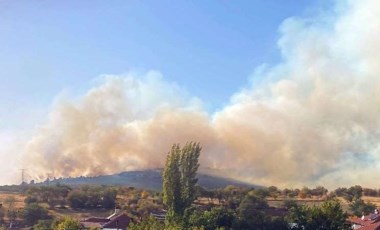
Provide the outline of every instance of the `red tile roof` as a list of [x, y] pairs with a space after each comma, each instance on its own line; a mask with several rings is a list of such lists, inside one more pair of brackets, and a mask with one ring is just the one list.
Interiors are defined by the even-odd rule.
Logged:
[[104, 224], [110, 221], [110, 220], [106, 218], [96, 217], [90, 217], [81, 222], [81, 224], [86, 228], [101, 228], [103, 224]]
[[380, 215], [376, 214], [371, 214], [369, 215], [364, 217], [364, 219], [358, 217], [350, 218], [348, 221], [353, 224], [361, 225], [362, 227], [356, 229], [361, 230], [380, 230]]
[[374, 224], [362, 227], [357, 230], [380, 230], [380, 223], [375, 223], [377, 224]]
[[88, 228], [92, 227], [103, 228], [113, 228], [117, 229], [126, 230], [129, 224], [132, 220], [128, 215], [124, 214], [120, 214], [109, 218], [111, 219], [106, 218], [92, 217], [88, 218], [81, 222], [84, 227]]
[[109, 221], [110, 220], [106, 218], [96, 217], [90, 217], [84, 220], [87, 222], [97, 222], [101, 223], [104, 222], [104, 223]]
[[101, 223], [93, 222], [82, 221], [81, 224], [82, 224], [84, 228], [101, 228], [102, 226], [102, 224]]
[[112, 228], [123, 229], [123, 230], [127, 229], [128, 226], [131, 221], [131, 219], [128, 215], [124, 214], [122, 214], [114, 217], [108, 222], [103, 225], [103, 228]]

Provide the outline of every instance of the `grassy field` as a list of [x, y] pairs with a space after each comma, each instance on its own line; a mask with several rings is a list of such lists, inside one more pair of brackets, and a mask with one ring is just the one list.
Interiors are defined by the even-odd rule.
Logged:
[[380, 207], [380, 197], [363, 197], [363, 200], [366, 202], [370, 202], [374, 204], [378, 207]]
[[[84, 210], [79, 209], [63, 208], [51, 208], [46, 204], [42, 204], [42, 206], [46, 207], [51, 215], [58, 217], [69, 216], [79, 219], [84, 219], [88, 217], [94, 216], [101, 217], [106, 217], [112, 214], [113, 210], [109, 209], [108, 210], [104, 209]], [[16, 209], [20, 209], [24, 208], [25, 205], [24, 200], [27, 196], [17, 193], [0, 192], [0, 203], [2, 203], [5, 209], [8, 209], [7, 205], [5, 201], [8, 197], [14, 197], [15, 199], [14, 206], [12, 206]]]
[[[317, 199], [309, 198], [304, 199], [296, 198], [298, 199], [294, 199], [300, 204], [305, 204], [311, 206], [315, 205], [319, 205], [325, 200], [321, 199]], [[268, 199], [268, 203], [270, 206], [278, 208], [281, 207], [283, 203], [286, 198], [279, 198], [275, 200], [273, 199]], [[370, 202], [374, 204], [378, 207], [380, 207], [380, 197], [373, 197], [363, 196], [362, 199], [366, 202]], [[349, 211], [349, 203], [341, 197], [338, 197], [338, 199], [341, 203], [342, 207], [344, 211]]]
[[[82, 219], [93, 216], [106, 217], [113, 213], [113, 209], [96, 209], [92, 210], [78, 209], [72, 209], [68, 207], [64, 208], [51, 208], [46, 204], [41, 204], [48, 209], [50, 214], [57, 217], [70, 216], [78, 219]], [[14, 208], [18, 209], [22, 209], [25, 205], [24, 200], [26, 196], [18, 193], [0, 192], [0, 204], [1, 202], [6, 210], [8, 208], [5, 200], [10, 197], [15, 197]], [[303, 199], [298, 198], [294, 199], [300, 204], [305, 204], [311, 206], [316, 205], [320, 205], [324, 200], [320, 198], [307, 198]], [[279, 208], [283, 207], [283, 202], [289, 198], [279, 197], [275, 199], [268, 197], [268, 204], [273, 207]], [[380, 207], [380, 197], [369, 197], [366, 196], [362, 197], [365, 202], [370, 202], [374, 204], [378, 207]], [[210, 200], [207, 198], [201, 198], [197, 201], [201, 204], [209, 204], [220, 205], [217, 199]], [[344, 210], [348, 212], [348, 203], [342, 198], [337, 198], [340, 200]], [[128, 198], [118, 196], [118, 200], [124, 201]]]
[[68, 216], [81, 220], [90, 217], [106, 217], [112, 214], [114, 210], [99, 209], [89, 210], [83, 210], [77, 209], [75, 210], [70, 208], [64, 209], [60, 209], [56, 208], [54, 209], [49, 209], [49, 213], [53, 216], [59, 217]]
[[6, 198], [10, 197], [14, 197], [15, 198], [14, 207], [17, 209], [25, 207], [24, 200], [26, 197], [26, 196], [21, 194], [15, 193], [8, 193], [0, 192], [0, 204], [1, 202], [6, 209], [7, 207], [7, 205], [5, 203]]

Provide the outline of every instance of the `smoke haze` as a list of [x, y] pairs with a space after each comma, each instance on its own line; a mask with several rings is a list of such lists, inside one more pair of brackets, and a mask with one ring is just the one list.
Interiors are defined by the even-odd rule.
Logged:
[[[58, 176], [73, 176], [107, 174], [128, 170], [162, 167], [167, 152], [173, 143], [200, 142], [203, 147], [201, 158], [201, 167], [256, 184], [285, 186], [316, 185], [333, 186], [359, 184], [366, 186], [373, 186], [380, 171], [380, 41], [380, 2], [376, 0], [339, 1], [335, 9], [312, 18], [288, 18], [280, 27], [280, 37], [278, 45], [283, 61], [275, 66], [260, 66], [252, 77], [252, 84], [234, 94], [224, 108], [212, 113], [203, 110], [201, 99], [193, 97], [178, 85], [166, 81], [158, 71], [149, 71], [142, 76], [130, 73], [116, 76], [102, 76], [102, 83], [90, 90], [83, 97], [73, 100], [59, 98], [50, 114], [48, 119], [28, 142], [23, 158], [24, 164], [36, 178], [45, 179], [48, 172]], [[255, 79], [262, 79], [259, 83]]]

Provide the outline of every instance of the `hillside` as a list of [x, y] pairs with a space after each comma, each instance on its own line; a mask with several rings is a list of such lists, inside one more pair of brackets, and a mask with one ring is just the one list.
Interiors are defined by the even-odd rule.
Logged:
[[[83, 185], [87, 184], [92, 185], [123, 185], [132, 187], [139, 188], [154, 190], [162, 190], [162, 179], [161, 170], [157, 169], [157, 170], [130, 171], [122, 172], [117, 174], [96, 176], [92, 177], [61, 178], [50, 181], [50, 183], [58, 183], [72, 185]], [[228, 185], [232, 185], [250, 187], [259, 187], [261, 186], [246, 183], [228, 178], [224, 178], [205, 174], [198, 174], [199, 179], [198, 184], [203, 187], [208, 189], [212, 189], [224, 187]]]

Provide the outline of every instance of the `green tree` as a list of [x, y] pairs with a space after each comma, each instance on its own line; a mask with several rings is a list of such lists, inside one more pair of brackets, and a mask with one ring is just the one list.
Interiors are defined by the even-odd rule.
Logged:
[[4, 220], [5, 215], [5, 211], [4, 207], [0, 206], [0, 222], [1, 224]]
[[155, 204], [150, 201], [146, 199], [139, 199], [137, 203], [137, 209], [136, 209], [139, 214], [145, 216], [154, 211], [158, 211], [163, 208], [159, 206], [160, 205]]
[[15, 221], [17, 219], [18, 215], [18, 211], [15, 209], [9, 209], [7, 212], [7, 216], [10, 221], [11, 222]]
[[240, 204], [238, 210], [238, 219], [237, 226], [235, 226], [235, 228], [240, 229], [256, 229], [258, 230], [265, 229], [265, 223], [267, 222], [266, 217], [264, 210], [264, 209], [268, 208], [268, 205], [266, 201], [263, 197], [258, 196], [255, 194], [249, 193], [251, 194], [246, 195], [245, 197]]
[[79, 191], [75, 190], [71, 192], [70, 192], [67, 199], [69, 203], [69, 205], [73, 208], [83, 208], [85, 207], [87, 202], [88, 202], [88, 198], [86, 195], [83, 191]]
[[54, 230], [78, 230], [82, 228], [82, 227], [81, 223], [77, 220], [66, 216], [60, 221], [59, 222], [54, 228]]
[[151, 216], [149, 218], [145, 219], [141, 222], [137, 224], [133, 223], [130, 224], [127, 229], [130, 230], [160, 230], [164, 229], [164, 227], [162, 223], [161, 223], [155, 218]]
[[[244, 198], [248, 192], [250, 190], [241, 187], [229, 185], [224, 188], [225, 189], [220, 190], [220, 188], [218, 191], [218, 197], [223, 201], [223, 205], [231, 209], [237, 209], [241, 202]], [[252, 190], [251, 193], [254, 193], [255, 190]]]
[[297, 207], [298, 205], [296, 200], [294, 199], [285, 199], [283, 202], [282, 206], [287, 209], [289, 210], [290, 209], [293, 207]]
[[311, 190], [307, 187], [306, 186], [302, 188], [299, 194], [300, 198], [305, 199], [306, 197], [310, 197], [311, 195]]
[[85, 208], [98, 208], [96, 207], [101, 206], [101, 202], [102, 198], [101, 193], [95, 189], [92, 189], [85, 192], [83, 192], [84, 197], [86, 197], [85, 200], [86, 200], [85, 204]]
[[103, 208], [111, 208], [115, 207], [116, 203], [117, 191], [115, 189], [109, 188], [103, 192], [103, 193], [101, 201], [101, 204]]
[[58, 183], [55, 186], [51, 187], [51, 191], [52, 189], [55, 194], [54, 199], [54, 200], [50, 201], [51, 205], [55, 205], [58, 204], [62, 207], [65, 205], [66, 201], [66, 199], [69, 193], [72, 189], [72, 188], [66, 185], [62, 185]]
[[289, 224], [283, 219], [285, 218], [279, 217], [271, 217], [273, 218], [267, 217], [267, 219], [264, 230], [289, 230]]
[[25, 205], [26, 204], [37, 203], [38, 201], [36, 197], [31, 196], [27, 196], [24, 200]]
[[361, 199], [363, 192], [362, 186], [356, 185], [349, 188], [343, 193], [343, 197], [346, 201], [351, 202], [355, 201], [356, 200]]
[[191, 226], [194, 227], [201, 227], [206, 230], [212, 230], [217, 229], [222, 227], [227, 229], [231, 228], [235, 219], [235, 214], [231, 211], [225, 208], [221, 207], [218, 207], [214, 208], [209, 211], [197, 211], [192, 214], [189, 221]]
[[197, 175], [197, 171], [199, 167], [198, 159], [199, 159], [201, 148], [199, 144], [200, 143], [190, 142], [183, 147], [181, 153], [180, 165], [181, 171], [182, 196], [182, 198], [184, 207], [189, 207], [193, 202], [195, 200], [196, 186], [198, 180]]
[[265, 198], [269, 196], [270, 194], [269, 190], [265, 188], [260, 188], [258, 189], [252, 190], [250, 193], [262, 198]]
[[33, 226], [33, 230], [44, 230], [51, 229], [52, 227], [53, 220], [49, 219], [50, 220], [39, 220], [38, 223]]
[[291, 229], [294, 230], [303, 230], [304, 228], [304, 226], [306, 226], [309, 220], [308, 221], [309, 213], [309, 207], [305, 205], [297, 205], [290, 207], [287, 217], [288, 222], [294, 224]]
[[322, 196], [327, 194], [328, 192], [328, 190], [322, 186], [317, 186], [316, 188], [312, 189], [311, 190], [311, 195], [316, 196]]
[[291, 228], [294, 230], [320, 230], [343, 229], [351, 229], [346, 224], [347, 214], [344, 212], [340, 203], [338, 200], [330, 200], [323, 202], [321, 206], [317, 206], [309, 207], [304, 205], [293, 207], [289, 210], [289, 213], [287, 218], [289, 222], [296, 224]]
[[40, 220], [48, 219], [49, 218], [48, 213], [48, 211], [44, 208], [35, 203], [33, 203], [26, 206], [25, 207], [23, 212], [23, 216], [24, 220], [27, 225], [34, 225]]
[[166, 219], [169, 225], [174, 222], [178, 222], [184, 212], [184, 208], [182, 199], [181, 194], [181, 188], [180, 161], [181, 150], [179, 145], [173, 145], [171, 150], [168, 154], [165, 167], [163, 173], [163, 200], [164, 204], [168, 207], [168, 211], [166, 217]]
[[355, 215], [359, 217], [363, 215], [363, 214], [367, 215], [373, 211], [376, 207], [376, 205], [372, 203], [368, 202], [365, 202], [361, 199], [357, 199], [355, 200], [349, 204], [349, 208], [351, 212]]
[[200, 155], [201, 147], [198, 143], [189, 142], [182, 149], [178, 144], [174, 144], [167, 156], [165, 167], [163, 173], [163, 201], [168, 209], [166, 220], [167, 225], [174, 225], [178, 224], [182, 225], [185, 210], [190, 207], [195, 198], [197, 178], [196, 174], [199, 166], [198, 159]]
[[348, 226], [345, 226], [347, 215], [343, 210], [341, 205], [338, 200], [331, 200], [325, 202], [319, 207], [316, 206], [312, 207], [311, 211], [312, 211], [311, 215], [312, 223], [309, 223], [309, 228], [307, 229], [319, 229], [323, 230], [334, 229], [343, 229]]

